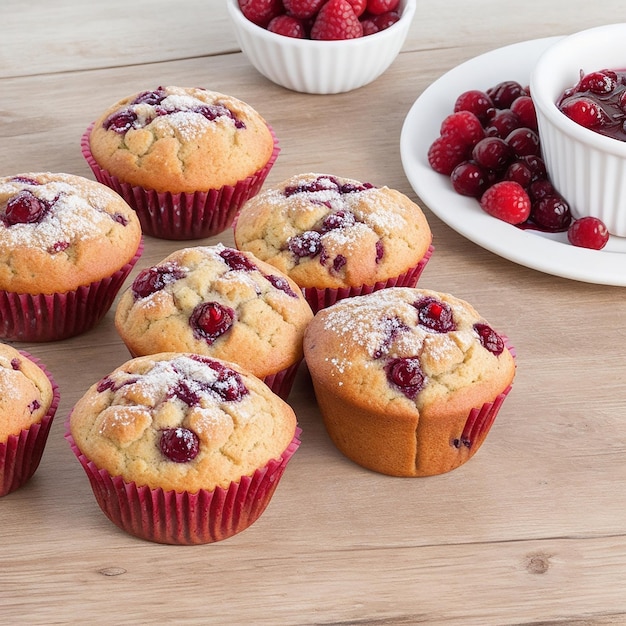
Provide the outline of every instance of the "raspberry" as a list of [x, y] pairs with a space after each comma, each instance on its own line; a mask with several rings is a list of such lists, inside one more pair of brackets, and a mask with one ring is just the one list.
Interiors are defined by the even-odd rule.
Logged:
[[286, 15], [281, 15], [272, 19], [267, 26], [268, 31], [285, 36], [302, 39], [306, 37], [306, 32], [303, 23], [300, 19]]
[[574, 221], [569, 228], [567, 233], [569, 242], [576, 246], [599, 250], [604, 248], [609, 238], [608, 230], [603, 222], [599, 219], [595, 217], [587, 216]]
[[318, 12], [326, 0], [281, 0], [287, 15], [299, 19], [310, 19]]
[[239, 6], [243, 14], [247, 19], [264, 28], [268, 25], [272, 18], [283, 13], [283, 7], [282, 0], [238, 0]]
[[501, 181], [490, 187], [481, 197], [480, 204], [484, 211], [491, 215], [508, 223], [513, 224], [520, 224], [528, 219], [531, 209], [531, 202], [527, 193], [520, 184], [513, 181]]
[[351, 4], [346, 0], [329, 0], [322, 7], [318, 13], [311, 30], [311, 39], [318, 40], [341, 40], [363, 37], [363, 28]]
[[370, 14], [375, 15], [379, 15], [389, 11], [393, 11], [397, 9], [399, 4], [399, 0], [367, 0], [367, 10]]
[[347, 0], [351, 4], [356, 15], [359, 17], [365, 12], [367, 4], [367, 0]]
[[469, 158], [469, 150], [467, 146], [452, 135], [445, 136], [439, 136], [431, 145], [428, 151], [428, 160], [431, 167], [436, 171], [442, 174], [450, 175], [456, 166]]
[[448, 116], [443, 120], [440, 130], [440, 135], [454, 135], [467, 145], [472, 147], [486, 136], [481, 123], [477, 116], [473, 113], [468, 111], [459, 111]]

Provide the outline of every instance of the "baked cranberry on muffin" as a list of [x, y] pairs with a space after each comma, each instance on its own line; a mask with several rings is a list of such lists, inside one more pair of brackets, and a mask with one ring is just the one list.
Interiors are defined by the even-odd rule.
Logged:
[[256, 521], [268, 504], [287, 463], [299, 445], [296, 417], [292, 409], [257, 378], [235, 364], [201, 355], [181, 353], [159, 353], [130, 360], [90, 387], [74, 407], [68, 420], [66, 437], [89, 477], [96, 498], [104, 513], [123, 530], [142, 538], [162, 543], [185, 544], [207, 543], [228, 538]]
[[511, 386], [515, 373], [514, 352], [505, 339], [468, 303], [449, 294], [414, 288], [390, 288], [367, 295], [345, 299], [317, 314], [305, 333], [304, 350], [319, 406], [329, 435], [341, 452], [360, 465], [382, 473], [399, 476], [425, 476], [447, 472], [466, 462], [481, 446]]
[[4, 496], [22, 486], [33, 476], [39, 465], [47, 440], [51, 424], [60, 398], [58, 388], [52, 376], [36, 358], [11, 346], [0, 343], [0, 496]]
[[279, 395], [286, 398], [303, 355], [302, 343], [305, 329], [314, 315], [296, 284], [274, 267], [257, 259], [251, 254], [218, 244], [213, 246], [188, 247], [175, 251], [157, 264], [141, 271], [119, 300], [115, 318], [116, 328], [132, 355], [137, 356], [166, 351], [193, 352], [236, 362], [267, 383]]
[[245, 204], [238, 215], [234, 229], [235, 244], [238, 249], [251, 252], [260, 259], [273, 265], [293, 279], [303, 290], [314, 312], [342, 298], [371, 292], [389, 286], [415, 286], [432, 250], [432, 233], [420, 207], [399, 191], [332, 175], [308, 173], [294, 176], [273, 187], [267, 188]]
[[83, 136], [82, 145], [84, 155], [98, 180], [113, 187], [137, 210], [145, 233], [163, 238], [186, 239], [205, 237], [216, 234], [230, 225], [240, 204], [258, 191], [278, 155], [278, 145], [272, 130], [262, 116], [249, 105], [232, 96], [201, 88], [167, 86], [127, 96], [106, 109]]
[[29, 173], [0, 178], [0, 294], [0, 338], [21, 341], [43, 341], [63, 339], [81, 333], [95, 325], [109, 309], [123, 282], [140, 256], [142, 249], [142, 233], [136, 214], [121, 197], [106, 186], [79, 176], [60, 173]]

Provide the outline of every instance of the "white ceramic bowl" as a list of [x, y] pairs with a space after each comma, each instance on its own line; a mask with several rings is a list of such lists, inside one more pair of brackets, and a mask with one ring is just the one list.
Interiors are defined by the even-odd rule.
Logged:
[[400, 0], [401, 19], [385, 30], [359, 38], [339, 41], [317, 41], [292, 38], [272, 33], [248, 20], [239, 9], [238, 0], [227, 0], [228, 9], [240, 47], [253, 66], [268, 79], [291, 90], [315, 94], [330, 94], [350, 91], [370, 83], [380, 76], [393, 62], [403, 45], [415, 13], [416, 0]]
[[560, 39], [544, 52], [531, 73], [530, 88], [537, 113], [542, 150], [548, 172], [553, 184], [569, 203], [574, 217], [590, 215], [597, 217], [605, 223], [610, 233], [622, 237], [626, 237], [626, 142], [602, 135], [575, 123], [559, 110], [556, 103], [564, 90], [577, 84], [581, 71], [587, 73], [603, 69], [626, 70], [626, 22], [592, 28]]

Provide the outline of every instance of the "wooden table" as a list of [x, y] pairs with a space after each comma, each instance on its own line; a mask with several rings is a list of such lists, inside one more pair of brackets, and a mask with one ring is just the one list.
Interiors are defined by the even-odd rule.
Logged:
[[[626, 624], [626, 396], [626, 366], [621, 343], [626, 337], [626, 300], [623, 289], [562, 279], [517, 265], [472, 244], [427, 210], [437, 249], [419, 284], [465, 298], [511, 339], [518, 351], [518, 372], [513, 390], [482, 449], [471, 462], [449, 474], [426, 479], [396, 479], [366, 471], [340, 456], [326, 435], [306, 376], [302, 373], [290, 397], [303, 429], [303, 441], [264, 516], [246, 532], [218, 544], [193, 547], [162, 546], [134, 539], [111, 525], [97, 506], [85, 476], [63, 436], [65, 415], [89, 385], [129, 358], [114, 329], [112, 312], [90, 333], [62, 342], [21, 346], [42, 359], [54, 373], [63, 396], [40, 468], [29, 484], [0, 501], [0, 620], [5, 624], [98, 623], [279, 624]], [[125, 95], [160, 84], [199, 85], [237, 96], [257, 108], [275, 128], [283, 149], [267, 183], [307, 170], [333, 173], [395, 187], [417, 200], [403, 172], [398, 146], [402, 123], [412, 103], [433, 80], [466, 59], [510, 43], [571, 32], [610, 21], [626, 21], [626, 6], [619, 0], [596, 2], [527, 0], [520, 3], [419, 0], [413, 28], [399, 58], [377, 82], [349, 94], [314, 96], [286, 91], [258, 75], [238, 48], [223, 3], [216, 0], [108, 0], [2, 0], [0, 60], [0, 174], [47, 170], [92, 176], [78, 149], [81, 132], [104, 107]], [[148, 238], [140, 269], [161, 259], [181, 244]], [[230, 231], [207, 241], [233, 243]]]

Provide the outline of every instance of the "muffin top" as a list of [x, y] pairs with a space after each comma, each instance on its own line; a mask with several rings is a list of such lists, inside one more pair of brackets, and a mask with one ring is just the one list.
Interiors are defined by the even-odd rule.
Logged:
[[70, 291], [110, 275], [120, 269], [134, 257], [141, 242], [141, 228], [136, 214], [120, 196], [104, 185], [78, 176], [59, 173], [30, 173], [15, 176], [0, 178], [0, 289], [13, 292], [34, 294]]
[[175, 251], [159, 263], [140, 272], [131, 285], [121, 296], [116, 312], [115, 321], [118, 332], [134, 356], [167, 351], [199, 353], [236, 362], [261, 379], [299, 361], [302, 357], [302, 343], [305, 329], [314, 315], [296, 284], [272, 266], [256, 259], [250, 254], [219, 245], [185, 248]]
[[90, 135], [90, 148], [93, 156], [99, 165], [124, 182], [162, 192], [168, 191], [174, 193], [205, 191], [233, 184], [250, 176], [266, 165], [274, 149], [274, 138], [265, 120], [250, 106], [234, 97], [201, 88], [188, 88], [167, 86], [129, 96], [110, 106], [95, 123]]
[[453, 413], [458, 403], [461, 414], [467, 415], [467, 406], [480, 406], [504, 390], [512, 381], [515, 369], [513, 357], [502, 338], [477, 312], [470, 304], [451, 295], [417, 288], [389, 288], [367, 295], [345, 299], [317, 314], [305, 333], [304, 347], [306, 363], [322, 386], [360, 406], [389, 415], [435, 412], [442, 407]]
[[70, 418], [70, 433], [81, 452], [98, 467], [137, 485], [168, 490], [196, 492], [201, 489], [213, 490], [250, 475], [273, 459], [277, 459], [290, 444], [296, 432], [296, 419], [293, 410], [258, 379], [232, 363], [192, 354], [178, 353], [161, 353], [132, 359], [92, 386], [73, 408]]
[[377, 188], [371, 184], [324, 174], [306, 173], [291, 178], [256, 195], [243, 206], [235, 224], [235, 242], [238, 249], [248, 251], [287, 274], [301, 287], [335, 288], [368, 285], [400, 275], [417, 264], [426, 254], [432, 239], [431, 231], [421, 208], [400, 192], [386, 187]]
[[52, 385], [46, 374], [37, 364], [9, 345], [0, 343], [0, 443], [5, 443], [10, 435], [18, 435], [21, 431], [41, 421], [48, 411], [53, 401], [53, 392]]

